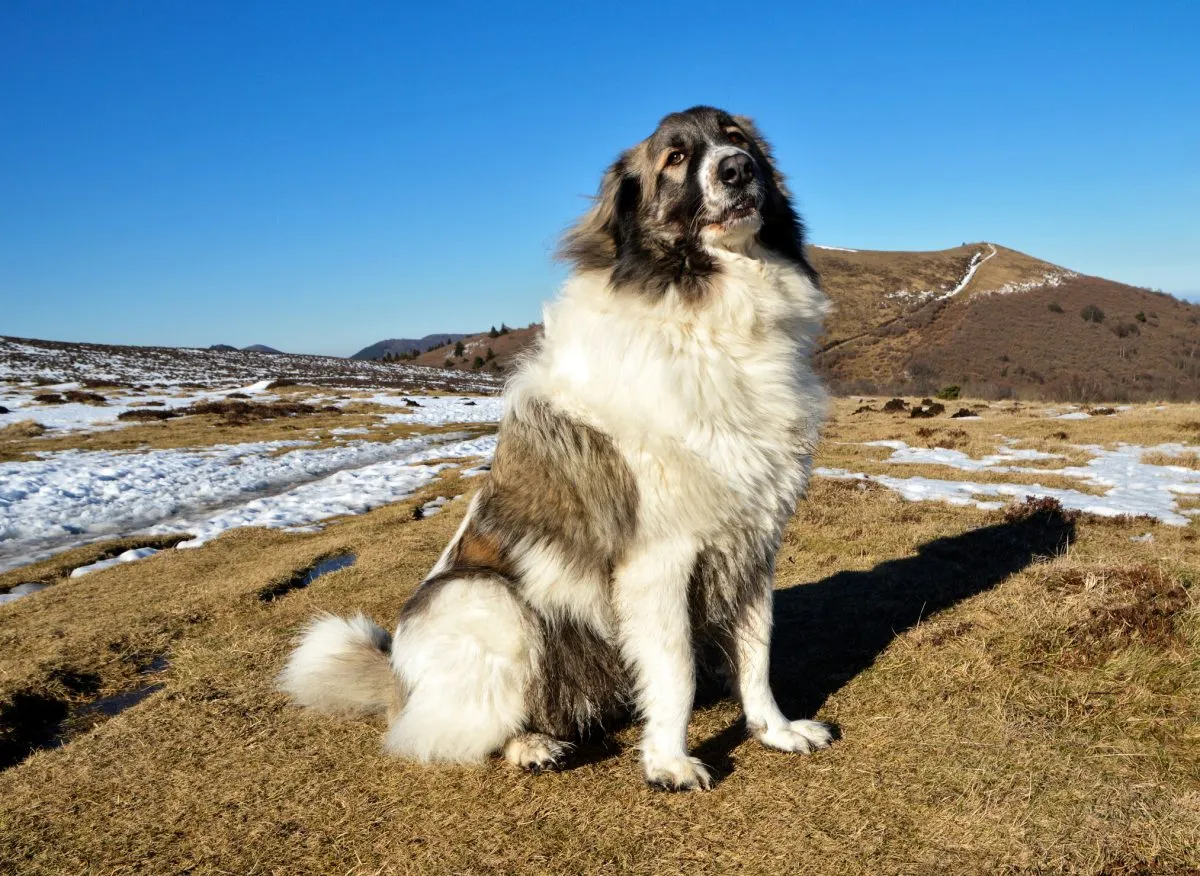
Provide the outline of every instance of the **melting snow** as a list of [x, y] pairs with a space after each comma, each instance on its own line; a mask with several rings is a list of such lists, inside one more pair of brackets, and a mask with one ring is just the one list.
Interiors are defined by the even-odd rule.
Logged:
[[[68, 547], [109, 536], [140, 531], [198, 533], [197, 544], [235, 526], [307, 527], [327, 517], [355, 513], [401, 498], [437, 475], [438, 467], [426, 465], [427, 460], [449, 456], [491, 456], [495, 437], [465, 440], [460, 433], [416, 437], [390, 442], [348, 441], [332, 448], [311, 448], [312, 441], [268, 441], [194, 449], [152, 450], [137, 452], [71, 450], [41, 453], [34, 460], [0, 463], [0, 571], [21, 566]], [[402, 410], [382, 416], [388, 422], [430, 425], [497, 422], [503, 410], [498, 397], [413, 396], [418, 407], [407, 406], [405, 398], [380, 394], [366, 399], [336, 400], [343, 405], [366, 401]], [[247, 393], [264, 391], [265, 382], [244, 388]], [[81, 405], [89, 414], [106, 409]], [[177, 402], [190, 405], [195, 396]]]
[[117, 565], [131, 562], [151, 556], [159, 552], [159, 549], [146, 547], [126, 551], [115, 557], [76, 568], [72, 571], [70, 577], [74, 578]]
[[46, 589], [49, 585], [37, 582], [28, 582], [19, 584], [13, 587], [7, 593], [0, 593], [0, 605], [15, 601], [23, 597], [40, 591]]
[[1190, 521], [1187, 512], [1181, 513], [1176, 501], [1178, 495], [1200, 495], [1200, 472], [1181, 466], [1161, 466], [1142, 462], [1142, 455], [1153, 452], [1176, 456], [1198, 449], [1174, 442], [1148, 448], [1120, 443], [1114, 451], [1092, 445], [1078, 447], [1094, 457], [1086, 465], [1047, 469], [1008, 466], [1007, 461], [1054, 458], [1053, 454], [1001, 445], [997, 454], [976, 460], [957, 450], [912, 448], [901, 441], [871, 442], [869, 446], [887, 446], [894, 451], [888, 462], [943, 465], [969, 471], [1029, 472], [1075, 478], [1092, 487], [1105, 489], [1104, 494], [1094, 495], [1075, 490], [1049, 487], [1038, 484], [980, 483], [919, 477], [905, 478], [851, 472], [845, 469], [817, 468], [814, 473], [829, 478], [873, 481], [893, 490], [909, 501], [942, 501], [957, 505], [973, 505], [982, 509], [998, 509], [1004, 504], [985, 497], [1023, 499], [1027, 496], [1056, 498], [1064, 507], [1103, 516], [1144, 515], [1172, 525], [1185, 525]]

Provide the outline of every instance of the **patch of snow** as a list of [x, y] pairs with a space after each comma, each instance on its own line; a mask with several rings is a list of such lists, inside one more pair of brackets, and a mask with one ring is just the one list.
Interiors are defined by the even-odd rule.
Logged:
[[904, 441], [894, 440], [865, 442], [864, 446], [891, 448], [893, 453], [887, 462], [903, 464], [925, 464], [944, 465], [968, 471], [1031, 471], [1042, 472], [1042, 469], [1014, 468], [1008, 464], [1015, 462], [1062, 458], [1061, 455], [1030, 449], [1022, 449], [1007, 445], [997, 446], [997, 453], [978, 459], [974, 459], [961, 451], [939, 447], [931, 448], [910, 447]]
[[153, 534], [188, 532], [194, 535], [193, 539], [180, 543], [179, 548], [197, 547], [233, 528], [252, 526], [295, 530], [334, 517], [364, 513], [382, 505], [402, 499], [435, 478], [448, 464], [427, 464], [428, 459], [445, 458], [489, 457], [495, 452], [496, 436], [486, 436], [443, 444], [358, 468], [339, 471], [329, 476], [271, 496], [265, 496], [206, 517], [179, 518], [153, 527], [146, 531]]
[[159, 549], [145, 547], [126, 551], [117, 556], [87, 565], [75, 568], [71, 573], [70, 577], [75, 578], [97, 571], [118, 565], [136, 561], [160, 553]]
[[[503, 412], [503, 399], [497, 396], [468, 398], [447, 396], [409, 396], [380, 393], [370, 396], [329, 402], [340, 407], [364, 403], [399, 409], [396, 414], [382, 414], [384, 424], [400, 424], [443, 425], [451, 423], [495, 423], [501, 419]], [[418, 402], [419, 407], [408, 406], [406, 401], [410, 398]]]
[[422, 519], [430, 517], [440, 513], [449, 500], [446, 496], [439, 496], [422, 505], [420, 509], [420, 516]]
[[1052, 270], [1044, 273], [1039, 277], [1023, 282], [1011, 282], [991, 290], [985, 290], [979, 294], [994, 295], [1004, 295], [1024, 292], [1039, 288], [1060, 286], [1064, 281], [1078, 277], [1078, 273], [1067, 270]]
[[28, 582], [19, 584], [11, 588], [8, 592], [0, 593], [0, 605], [14, 602], [23, 597], [40, 591], [46, 589], [49, 585], [37, 582]]
[[980, 483], [919, 477], [906, 478], [850, 472], [843, 469], [817, 468], [815, 474], [836, 479], [870, 480], [895, 491], [908, 501], [942, 501], [957, 505], [973, 505], [982, 509], [1002, 508], [1002, 503], [980, 497], [1024, 498], [1029, 496], [1055, 498], [1066, 508], [1104, 516], [1149, 516], [1169, 525], [1187, 525], [1191, 511], [1181, 513], [1176, 501], [1176, 495], [1200, 495], [1200, 472], [1180, 466], [1153, 465], [1142, 461], [1142, 455], [1155, 452], [1175, 457], [1199, 449], [1176, 443], [1147, 447], [1120, 443], [1114, 451], [1090, 444], [1078, 447], [1093, 457], [1086, 465], [1047, 469], [1001, 465], [1009, 460], [1054, 458], [1053, 454], [1001, 446], [999, 454], [975, 460], [960, 452], [938, 448], [912, 448], [901, 441], [872, 442], [867, 446], [885, 446], [894, 450], [889, 462], [935, 464], [970, 471], [1026, 472], [1074, 478], [1092, 487], [1105, 489], [1104, 494], [1096, 495], [1070, 489], [1046, 487], [1040, 484]]
[[966, 272], [959, 284], [944, 297], [952, 297], [965, 289], [979, 268], [984, 263], [996, 255], [998, 251], [993, 245], [988, 244], [992, 251], [986, 256], [982, 256], [980, 252], [974, 254], [969, 264]]
[[1136, 543], [1150, 543], [1154, 541], [1153, 533], [1148, 532], [1138, 536], [1130, 536], [1129, 541]]
[[1086, 412], [1080, 411], [1076, 411], [1055, 416], [1056, 419], [1065, 420], [1082, 420], [1091, 418], [1091, 415]]
[[812, 244], [813, 247], [825, 250], [832, 251], [849, 252], [854, 253], [859, 252], [859, 250], [826, 245]]

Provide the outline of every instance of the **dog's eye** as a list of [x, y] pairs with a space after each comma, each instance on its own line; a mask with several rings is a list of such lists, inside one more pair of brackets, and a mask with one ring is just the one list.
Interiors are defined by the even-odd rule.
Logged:
[[687, 159], [686, 153], [681, 150], [674, 150], [667, 156], [667, 166], [677, 166]]
[[734, 129], [727, 132], [729, 139], [734, 145], [742, 148], [746, 147], [750, 144], [747, 139], [740, 131]]

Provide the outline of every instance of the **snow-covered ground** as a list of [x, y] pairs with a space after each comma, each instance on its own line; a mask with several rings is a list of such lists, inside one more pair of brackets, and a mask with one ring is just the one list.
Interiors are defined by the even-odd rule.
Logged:
[[276, 401], [277, 396], [266, 391], [269, 380], [263, 380], [253, 384], [218, 390], [201, 390], [162, 392], [135, 392], [119, 389], [102, 391], [106, 402], [101, 405], [74, 402], [47, 404], [37, 401], [35, 397], [44, 394], [60, 395], [70, 391], [84, 389], [80, 383], [74, 382], [47, 385], [15, 384], [0, 387], [0, 405], [8, 409], [8, 413], [0, 413], [0, 428], [11, 423], [32, 420], [54, 433], [104, 430], [132, 425], [133, 421], [120, 421], [119, 416], [128, 410], [151, 407], [166, 411], [182, 409], [196, 403], [227, 399], [231, 391], [249, 396], [252, 402]]
[[1067, 280], [1080, 276], [1075, 272], [1063, 269], [1056, 269], [1044, 273], [1039, 277], [1023, 282], [1010, 282], [991, 290], [985, 290], [980, 294], [995, 295], [1005, 295], [1029, 291], [1033, 289], [1059, 286]]
[[1200, 449], [1176, 443], [1163, 444], [1150, 448], [1120, 443], [1114, 451], [1088, 444], [1077, 448], [1093, 456], [1086, 465], [1045, 469], [1011, 464], [1022, 461], [1054, 459], [1055, 455], [1033, 450], [1020, 450], [1008, 445], [999, 447], [996, 454], [977, 460], [953, 449], [909, 447], [904, 441], [876, 441], [866, 446], [886, 446], [894, 451], [887, 461], [896, 464], [922, 464], [939, 465], [965, 471], [1051, 474], [1079, 480], [1082, 485], [1105, 490], [1099, 495], [1070, 489], [1049, 487], [1038, 484], [982, 483], [972, 481], [868, 474], [833, 468], [816, 468], [814, 473], [826, 478], [872, 481], [893, 490], [909, 501], [942, 501], [957, 505], [973, 505], [982, 509], [999, 509], [1007, 499], [1023, 500], [1027, 496], [1056, 498], [1064, 507], [1103, 516], [1144, 515], [1172, 525], [1186, 525], [1196, 510], [1181, 511], [1176, 498], [1182, 495], [1200, 495], [1200, 472], [1181, 465], [1155, 465], [1141, 461], [1147, 452], [1178, 456]]
[[[343, 442], [327, 448], [308, 440], [266, 441], [183, 449], [119, 451], [77, 449], [39, 453], [32, 459], [0, 463], [0, 571], [18, 567], [88, 541], [119, 535], [188, 532], [196, 537], [184, 545], [195, 546], [237, 526], [310, 527], [328, 517], [357, 513], [403, 498], [435, 477], [442, 466], [425, 464], [433, 458], [491, 458], [495, 437], [469, 439], [462, 433], [431, 435], [386, 442], [359, 440], [368, 428], [333, 430]], [[229, 391], [200, 390], [129, 397], [118, 390], [103, 407], [84, 404], [44, 405], [32, 401], [37, 392], [65, 392], [79, 387], [78, 383], [49, 386], [8, 386], [0, 402], [12, 412], [0, 415], [0, 423], [33, 419], [55, 432], [100, 431], [126, 425], [116, 419], [119, 412], [160, 400], [159, 410], [227, 397]], [[498, 396], [430, 396], [384, 392], [348, 397], [331, 394], [304, 397], [313, 405], [374, 405], [383, 410], [375, 427], [398, 423], [429, 426], [498, 423], [504, 406]], [[257, 402], [275, 398], [262, 382], [235, 388]], [[81, 574], [142, 557], [132, 552], [88, 567]]]
[[[118, 419], [122, 413], [135, 409], [151, 408], [166, 411], [183, 409], [197, 403], [224, 400], [234, 393], [246, 396], [253, 402], [276, 401], [280, 397], [267, 389], [270, 381], [264, 380], [252, 384], [217, 390], [203, 389], [177, 390], [170, 392], [133, 392], [123, 389], [101, 391], [106, 401], [103, 405], [71, 402], [60, 404], [47, 404], [37, 401], [35, 397], [42, 394], [58, 395], [83, 388], [76, 382], [38, 386], [23, 384], [0, 386], [0, 406], [9, 410], [0, 414], [0, 427], [13, 423], [32, 420], [49, 430], [49, 434], [114, 429], [134, 425], [136, 421]], [[416, 396], [384, 392], [341, 398], [336, 397], [328, 394], [303, 395], [302, 401], [317, 406], [331, 405], [342, 408], [354, 405], [369, 404], [398, 409], [395, 413], [382, 415], [379, 426], [404, 422], [427, 425], [440, 425], [448, 422], [479, 423], [498, 421], [502, 404], [499, 396]], [[344, 430], [335, 430], [335, 434], [353, 434]]]

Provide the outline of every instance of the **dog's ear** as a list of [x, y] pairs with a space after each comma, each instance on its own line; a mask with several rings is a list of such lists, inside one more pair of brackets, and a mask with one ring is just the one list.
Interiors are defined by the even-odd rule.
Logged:
[[629, 238], [633, 230], [634, 217], [640, 205], [642, 190], [640, 176], [636, 168], [638, 146], [624, 153], [605, 173], [593, 205], [565, 235], [558, 251], [559, 258], [572, 262], [581, 270], [610, 269], [617, 261], [623, 242]]

